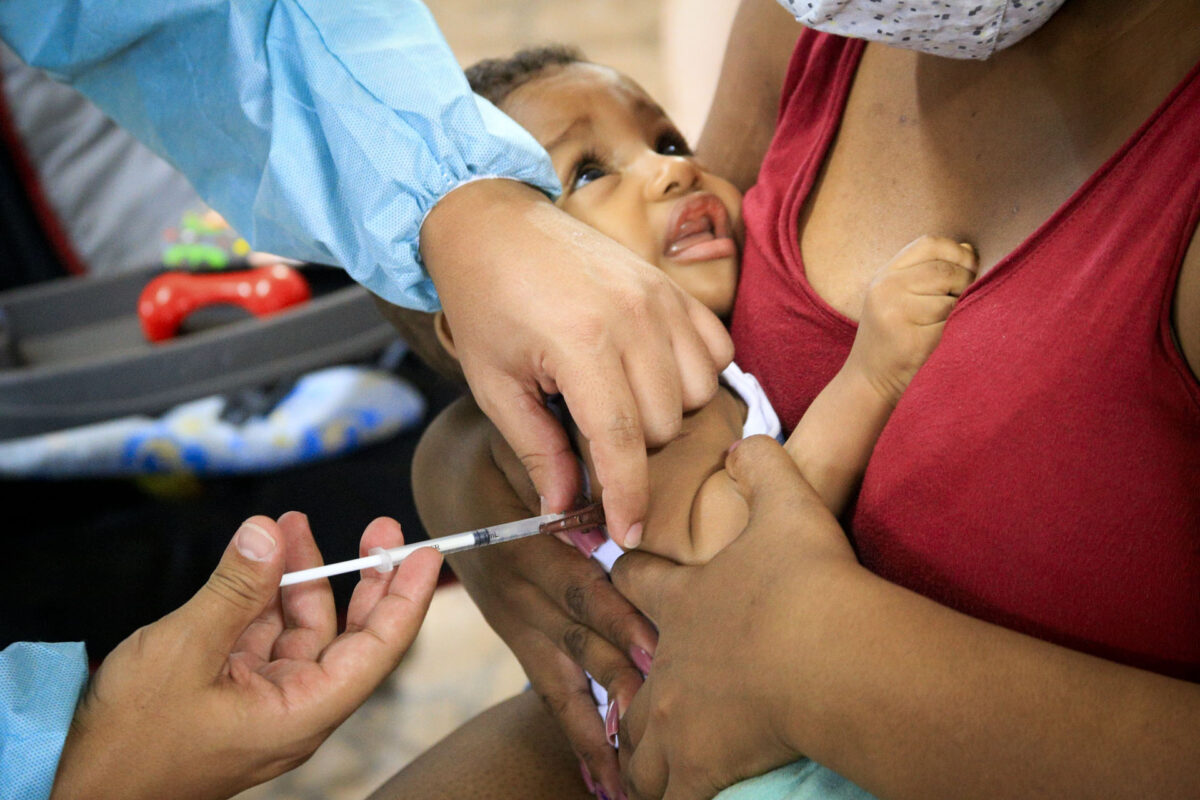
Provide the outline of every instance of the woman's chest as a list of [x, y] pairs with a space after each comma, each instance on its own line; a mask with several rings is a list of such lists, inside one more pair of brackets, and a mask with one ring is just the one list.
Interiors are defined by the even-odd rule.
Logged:
[[1091, 123], [1082, 112], [1063, 113], [1053, 92], [1033, 92], [983, 71], [977, 81], [958, 73], [954, 83], [923, 68], [917, 55], [869, 47], [864, 55], [840, 123], [811, 192], [798, 216], [800, 249], [806, 277], [816, 293], [842, 314], [857, 320], [869, 280], [909, 242], [924, 234], [944, 235], [973, 244], [980, 256], [981, 276], [1034, 233], [1119, 146], [1141, 118], [1109, 119], [1101, 127]]

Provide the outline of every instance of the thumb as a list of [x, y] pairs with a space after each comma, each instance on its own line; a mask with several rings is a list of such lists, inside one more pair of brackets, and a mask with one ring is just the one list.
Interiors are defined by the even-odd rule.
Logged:
[[188, 638], [202, 646], [206, 659], [211, 659], [209, 666], [220, 669], [238, 638], [277, 596], [284, 567], [284, 538], [276, 523], [266, 516], [254, 516], [243, 523], [226, 549], [220, 562], [203, 587], [175, 615], [188, 634]]
[[[778, 552], [804, 552], [807, 559], [821, 556], [855, 559], [847, 537], [817, 493], [807, 482], [784, 448], [770, 437], [761, 435], [744, 439], [726, 459], [726, 470], [749, 505], [749, 521], [743, 533], [729, 548], [758, 545], [778, 548]], [[762, 537], [773, 537], [775, 542], [766, 542]]]
[[749, 505], [751, 521], [780, 514], [785, 518], [812, 513], [823, 506], [818, 495], [805, 480], [789, 454], [779, 443], [769, 436], [757, 435], [737, 442], [726, 459], [726, 470]]

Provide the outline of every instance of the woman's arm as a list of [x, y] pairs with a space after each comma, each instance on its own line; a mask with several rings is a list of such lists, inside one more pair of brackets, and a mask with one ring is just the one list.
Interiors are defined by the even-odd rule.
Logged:
[[760, 164], [773, 135], [783, 81], [792, 50], [802, 28], [789, 13], [773, 0], [742, 0], [733, 22], [713, 103], [696, 147], [697, 158], [708, 168], [731, 181], [743, 192], [755, 182]]
[[677, 797], [700, 796], [805, 754], [888, 800], [952, 798], [1111, 797], [1195, 798], [1200, 782], [1200, 686], [1090, 656], [973, 619], [878, 578], [857, 564], [842, 532], [780, 448], [764, 436], [745, 440], [728, 460], [727, 469], [750, 503], [752, 522], [739, 538], [704, 567], [682, 567], [635, 552], [617, 563], [613, 582], [654, 620], [661, 632], [655, 667], [623, 721], [621, 757], [636, 797], [659, 796], [669, 775]]

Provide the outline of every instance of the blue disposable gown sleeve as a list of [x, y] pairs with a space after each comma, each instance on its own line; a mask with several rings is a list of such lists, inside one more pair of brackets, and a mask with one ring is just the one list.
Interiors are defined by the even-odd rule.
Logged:
[[474, 95], [428, 10], [420, 3], [407, 0], [123, 0], [81, 3], [71, 0], [4, 0], [0, 5], [0, 37], [27, 62], [74, 86], [187, 176], [203, 198], [258, 250], [343, 267], [359, 282], [385, 299], [409, 307], [434, 311], [438, 296], [420, 261], [417, 237], [426, 214], [447, 192], [475, 178], [500, 177], [526, 182], [554, 197], [561, 189], [546, 152], [527, 132], [484, 99]]
[[87, 660], [83, 643], [41, 643], [17, 642], [0, 651], [0, 785], [3, 797], [15, 800], [43, 800], [49, 797], [66, 735], [88, 675]]

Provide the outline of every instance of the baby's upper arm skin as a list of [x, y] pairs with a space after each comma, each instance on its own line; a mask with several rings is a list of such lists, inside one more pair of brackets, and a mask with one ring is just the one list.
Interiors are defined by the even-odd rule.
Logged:
[[[741, 531], [746, 521], [746, 504], [724, 472], [724, 458], [729, 446], [742, 435], [744, 408], [727, 389], [721, 389], [711, 403], [685, 416], [681, 435], [670, 443], [649, 453], [650, 501], [641, 549], [684, 563], [700, 563], [712, 557]], [[521, 466], [493, 425], [468, 396], [453, 403], [432, 422], [418, 445], [413, 464], [413, 490], [420, 518], [431, 536], [439, 536], [538, 513], [537, 499], [526, 482], [514, 481], [512, 473], [521, 473]], [[586, 441], [573, 431], [590, 471], [590, 458]]]
[[413, 461], [412, 480], [414, 497], [420, 518], [430, 536], [436, 537], [510, 520], [527, 517], [537, 513], [515, 488], [493, 454], [494, 440], [498, 437], [492, 424], [478, 408], [471, 397], [467, 396], [456, 401], [440, 413], [429, 426], [419, 443]]
[[[645, 523], [644, 539], [639, 549], [685, 563], [700, 563], [707, 560], [738, 534], [744, 525], [744, 514], [726, 514], [724, 507], [729, 499], [729, 492], [714, 491], [715, 474], [723, 474], [724, 459], [729, 446], [742, 436], [744, 409], [727, 389], [722, 388], [711, 403], [684, 417], [682, 434], [670, 443], [649, 453], [650, 503]], [[577, 437], [591, 473], [591, 462], [586, 441]], [[742, 525], [727, 531], [727, 519], [742, 520]], [[736, 501], [744, 508], [745, 504], [735, 489]], [[593, 498], [598, 495], [593, 486]]]

